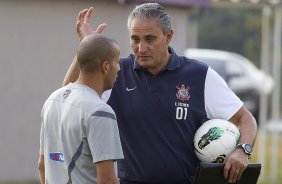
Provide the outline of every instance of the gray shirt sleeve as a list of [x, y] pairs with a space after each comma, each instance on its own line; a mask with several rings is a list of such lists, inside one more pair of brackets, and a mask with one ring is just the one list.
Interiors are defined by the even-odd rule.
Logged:
[[100, 109], [95, 112], [90, 116], [86, 131], [87, 135], [88, 143], [90, 148], [94, 163], [105, 160], [116, 160], [123, 159], [123, 154], [120, 139], [117, 123], [115, 114], [113, 110], [107, 104], [106, 108]]

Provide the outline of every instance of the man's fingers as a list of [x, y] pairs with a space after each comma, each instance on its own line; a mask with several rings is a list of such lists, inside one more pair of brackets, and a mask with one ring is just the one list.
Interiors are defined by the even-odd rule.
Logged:
[[85, 15], [84, 22], [86, 23], [90, 23], [90, 19], [93, 13], [93, 7], [90, 7], [86, 13]]
[[77, 24], [78, 22], [83, 23], [84, 22], [85, 14], [87, 13], [88, 9], [83, 9], [85, 10], [80, 11], [77, 18]]
[[106, 28], [107, 24], [103, 23], [104, 24], [99, 25], [95, 32], [98, 33], [100, 33]]
[[239, 180], [242, 174], [242, 171], [240, 169], [233, 167], [230, 169], [228, 180], [229, 183], [234, 183], [238, 180]]
[[[236, 172], [235, 174], [235, 169], [236, 168], [232, 167], [229, 172], [228, 179], [228, 183], [233, 183], [235, 177], [237, 177]], [[236, 182], [236, 179], [235, 180]]]
[[232, 166], [230, 165], [232, 164], [226, 163], [225, 167], [224, 168], [224, 178], [229, 180], [227, 181], [230, 183], [234, 183], [238, 180], [239, 180], [242, 174], [243, 170], [238, 167]]
[[224, 173], [222, 174], [224, 174], [224, 178], [227, 179], [228, 177], [231, 166], [232, 165], [227, 162], [225, 165], [224, 169]]
[[82, 11], [80, 11], [77, 17], [77, 23], [81, 21]]
[[238, 174], [237, 179], [237, 180], [241, 180], [240, 179], [243, 173], [242, 171]]
[[[90, 20], [91, 17], [93, 13], [93, 7], [88, 8], [90, 9], [85, 9], [79, 12], [79, 14], [77, 18], [76, 30], [80, 41], [87, 35], [95, 33], [93, 32], [95, 31], [91, 29]], [[107, 25], [104, 23], [99, 26], [98, 27], [95, 32], [97, 33], [101, 33], [106, 27]]]
[[239, 169], [238, 167], [237, 171], [234, 171], [238, 173], [237, 178], [237, 180], [240, 180], [241, 177], [246, 168], [241, 168]]

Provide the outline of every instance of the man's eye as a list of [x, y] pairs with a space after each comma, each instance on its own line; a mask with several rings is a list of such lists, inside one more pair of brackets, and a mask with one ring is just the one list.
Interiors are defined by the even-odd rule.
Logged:
[[150, 42], [154, 40], [154, 38], [152, 37], [147, 37], [146, 40], [148, 42]]
[[132, 38], [132, 41], [135, 42], [135, 43], [139, 41], [139, 39], [137, 38]]

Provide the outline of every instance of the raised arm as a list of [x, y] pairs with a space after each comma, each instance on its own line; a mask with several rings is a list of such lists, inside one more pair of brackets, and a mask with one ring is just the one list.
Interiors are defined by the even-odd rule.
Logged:
[[[90, 19], [93, 13], [93, 7], [91, 7], [91, 8], [80, 11], [77, 18], [76, 29], [79, 42], [85, 37], [91, 34], [95, 34], [100, 33], [106, 28], [106, 24], [104, 23], [98, 26], [98, 28], [94, 31], [91, 27], [90, 23]], [[67, 72], [63, 81], [63, 86], [66, 85], [71, 82], [75, 82], [77, 79], [79, 75], [79, 70], [77, 61], [77, 57], [75, 55], [75, 57]]]

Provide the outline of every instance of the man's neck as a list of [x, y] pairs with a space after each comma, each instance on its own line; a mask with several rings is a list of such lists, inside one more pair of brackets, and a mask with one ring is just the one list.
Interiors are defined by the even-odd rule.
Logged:
[[91, 75], [91, 76], [89, 75], [85, 76], [87, 75], [80, 74], [77, 81], [76, 82], [76, 83], [85, 85], [91, 88], [97, 92], [100, 97], [104, 91], [103, 89], [103, 85], [102, 80], [101, 81], [98, 77]]
[[170, 53], [168, 53], [164, 60], [156, 67], [152, 68], [148, 68], [147, 70], [150, 74], [155, 75], [156, 75], [163, 71], [166, 67], [169, 61], [170, 55]]

